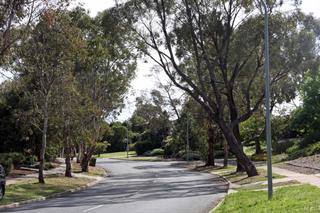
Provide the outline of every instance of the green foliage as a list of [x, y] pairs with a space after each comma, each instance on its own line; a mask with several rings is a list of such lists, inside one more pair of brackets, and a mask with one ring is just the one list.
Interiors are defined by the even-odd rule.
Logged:
[[157, 149], [154, 149], [147, 154], [146, 156], [163, 156], [164, 154], [164, 150], [160, 148], [155, 148]]
[[139, 141], [135, 143], [135, 150], [138, 156], [139, 155], [143, 155], [145, 152], [150, 151], [158, 147], [157, 146], [155, 143], [154, 143], [150, 141]]
[[301, 140], [298, 139], [283, 139], [285, 140], [273, 141], [272, 145], [273, 151], [273, 152], [278, 154], [285, 153], [290, 147], [294, 146], [294, 144], [298, 143], [296, 142]]
[[298, 145], [300, 144], [296, 144], [288, 149], [287, 152], [288, 156], [288, 160], [292, 160], [300, 157], [304, 157], [312, 155], [319, 154], [320, 152], [320, 142], [316, 142], [318, 143], [310, 144], [306, 147], [302, 148]]
[[2, 153], [0, 156], [0, 163], [3, 167], [5, 171], [6, 175], [8, 175], [11, 171], [13, 167], [12, 159], [11, 158], [7, 158], [3, 157]]
[[110, 145], [110, 146], [107, 147], [107, 151], [109, 152], [113, 152], [124, 151], [126, 148], [126, 141], [127, 135], [129, 136], [128, 130], [126, 126], [119, 122], [118, 122], [111, 124], [111, 128], [106, 131], [103, 136], [103, 139], [101, 140], [108, 141]]
[[31, 166], [29, 165], [34, 165], [35, 163], [35, 161], [36, 163], [38, 159], [37, 158], [35, 155], [28, 155], [30, 156], [26, 156], [24, 163], [25, 164]]
[[195, 160], [200, 160], [204, 159], [202, 158], [200, 153], [198, 152], [190, 151], [192, 152], [186, 153], [186, 152], [182, 155], [181, 159], [184, 160], [188, 160], [188, 159], [192, 161]]
[[7, 165], [6, 167], [11, 167], [7, 164], [11, 164], [10, 163], [16, 168], [20, 165], [25, 161], [25, 156], [21, 153], [13, 152], [11, 153], [1, 153], [0, 156], [0, 161]]
[[251, 160], [256, 161], [266, 161], [267, 159], [267, 153], [265, 152], [263, 152], [258, 154], [254, 154], [251, 156]]
[[319, 94], [320, 88], [320, 75], [319, 71], [314, 71], [316, 72], [309, 71], [305, 76], [300, 92], [302, 97], [303, 105], [297, 109], [293, 114], [291, 124], [291, 128], [295, 130], [299, 133], [304, 136], [304, 140], [300, 143], [300, 147], [305, 147], [309, 144], [315, 143], [320, 140], [320, 134], [318, 130], [320, 123], [320, 98]]
[[99, 155], [98, 156], [103, 153], [106, 152], [107, 147], [111, 145], [107, 142], [99, 142], [95, 144], [95, 154]]

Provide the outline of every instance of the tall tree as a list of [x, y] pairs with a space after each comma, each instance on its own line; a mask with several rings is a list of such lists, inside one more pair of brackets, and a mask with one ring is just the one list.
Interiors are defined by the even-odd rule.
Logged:
[[86, 121], [83, 123], [87, 133], [87, 139], [84, 148], [84, 154], [82, 158], [82, 171], [88, 171], [88, 164], [95, 151], [95, 146], [97, 142], [101, 140], [103, 132], [101, 128], [104, 121], [107, 117], [112, 116], [116, 109], [123, 106], [123, 101], [131, 80], [133, 78], [136, 67], [136, 54], [131, 46], [132, 38], [130, 29], [124, 29], [121, 23], [121, 18], [115, 7], [100, 13], [97, 17], [91, 18], [82, 8], [78, 8], [71, 13], [75, 24], [84, 32], [84, 37], [87, 43], [87, 53], [83, 58], [79, 60], [79, 65], [77, 71], [77, 75], [79, 91], [82, 96], [82, 106], [85, 111]]
[[[139, 48], [158, 64], [177, 87], [185, 91], [201, 105], [220, 128], [228, 143], [231, 152], [236, 156], [240, 169], [243, 168], [249, 176], [257, 175], [257, 170], [243, 151], [239, 129], [239, 124], [251, 117], [254, 112], [261, 106], [264, 98], [263, 75], [263, 21], [262, 16], [256, 13], [262, 8], [255, 1], [221, 0], [194, 0], [172, 1], [163, 0], [145, 1], [132, 0], [123, 7], [136, 8], [128, 11], [134, 11], [137, 22], [136, 32], [140, 36], [142, 44]], [[298, 26], [304, 26], [297, 18], [297, 14], [285, 14], [276, 9], [282, 4], [276, 1], [269, 1], [270, 29], [271, 55], [272, 59], [271, 74], [271, 82], [272, 88], [283, 88], [294, 88], [302, 73], [307, 67], [298, 66], [296, 51], [302, 53], [297, 47], [300, 46], [296, 39], [303, 34]], [[312, 49], [304, 48], [313, 58]], [[273, 90], [274, 94], [277, 97], [277, 91]]]
[[43, 173], [45, 160], [45, 156], [49, 123], [49, 119], [54, 109], [53, 108], [57, 99], [57, 86], [65, 72], [73, 68], [74, 51], [78, 48], [74, 44], [73, 36], [74, 36], [67, 21], [63, 10], [49, 10], [42, 15], [39, 22], [32, 31], [31, 37], [23, 44], [21, 48], [19, 60], [17, 63], [19, 67], [20, 74], [28, 83], [30, 89], [27, 94], [31, 102], [33, 107], [32, 109], [33, 115], [31, 119], [33, 123], [42, 133], [42, 139], [40, 153], [39, 177], [38, 178], [40, 183], [45, 183]]

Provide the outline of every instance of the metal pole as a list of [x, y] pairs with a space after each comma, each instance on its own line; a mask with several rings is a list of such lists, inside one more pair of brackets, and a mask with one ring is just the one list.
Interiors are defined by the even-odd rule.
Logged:
[[189, 163], [189, 118], [187, 114], [187, 160]]
[[128, 130], [129, 126], [129, 124], [127, 128], [126, 141], [126, 146], [127, 158], [129, 158], [129, 153], [128, 155], [129, 149], [129, 143], [128, 134], [129, 128]]
[[270, 81], [269, 60], [269, 22], [268, 11], [268, 7], [267, 3], [263, 0], [261, 0], [262, 4], [264, 8], [264, 26], [265, 24], [264, 32], [265, 54], [264, 68], [265, 70], [265, 97], [266, 119], [266, 131], [267, 149], [267, 153], [268, 157], [267, 162], [268, 184], [268, 199], [271, 200], [272, 198], [273, 193], [272, 178], [272, 152], [271, 131], [271, 124], [270, 117], [271, 119], [270, 106]]

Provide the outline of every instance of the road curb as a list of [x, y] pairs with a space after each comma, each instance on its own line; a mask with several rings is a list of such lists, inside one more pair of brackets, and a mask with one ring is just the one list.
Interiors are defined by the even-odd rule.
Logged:
[[209, 213], [211, 213], [218, 209], [224, 202], [226, 198], [227, 195], [230, 194], [230, 187], [232, 183], [225, 177], [222, 175], [214, 174], [216, 175], [223, 179], [227, 184], [227, 189], [226, 196], [224, 196], [214, 208], [209, 211]]
[[96, 185], [104, 180], [105, 180], [105, 178], [109, 176], [109, 174], [106, 170], [106, 175], [102, 177], [100, 178], [102, 179], [97, 179], [94, 181], [87, 184], [83, 186], [68, 190], [64, 191], [65, 192], [56, 193], [49, 195], [45, 197], [42, 197], [28, 200], [14, 203], [0, 206], [0, 211], [2, 211], [8, 209], [19, 207], [23, 205], [39, 201], [42, 201], [53, 198], [61, 197], [72, 193], [81, 191], [89, 188], [95, 185]]

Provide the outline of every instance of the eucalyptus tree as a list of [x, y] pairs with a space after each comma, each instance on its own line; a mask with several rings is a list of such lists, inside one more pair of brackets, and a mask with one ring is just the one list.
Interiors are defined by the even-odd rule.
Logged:
[[[141, 44], [139, 48], [159, 65], [175, 85], [186, 92], [203, 107], [210, 117], [219, 127], [228, 143], [230, 150], [237, 158], [239, 169], [243, 168], [249, 176], [257, 175], [257, 169], [243, 151], [241, 143], [241, 138], [239, 128], [240, 123], [250, 118], [253, 114], [263, 103], [264, 96], [263, 77], [263, 39], [263, 18], [260, 14], [261, 7], [258, 1], [224, 0], [183, 0], [179, 1], [159, 0], [150, 1], [140, 0], [132, 0], [122, 6], [134, 14], [131, 20], [136, 22], [136, 33], [140, 38]], [[307, 39], [309, 35], [304, 33], [305, 25], [300, 19], [302, 14], [296, 11], [283, 13], [279, 9], [283, 1], [269, 1], [271, 56], [271, 83], [273, 96], [279, 99], [279, 102], [286, 100], [283, 96], [290, 98], [295, 95], [295, 88], [304, 71], [310, 67], [310, 63], [306, 63], [317, 59], [314, 48], [304, 44], [301, 38]], [[314, 40], [309, 40], [309, 44], [318, 45]], [[297, 8], [299, 2], [293, 1]], [[303, 55], [307, 57], [298, 57]]]
[[102, 12], [92, 19], [82, 8], [76, 8], [71, 14], [75, 25], [82, 29], [84, 38], [86, 42], [86, 54], [79, 58], [76, 76], [78, 80], [78, 85], [79, 91], [82, 97], [81, 103], [84, 110], [83, 130], [87, 135], [84, 142], [84, 154], [82, 158], [82, 171], [88, 171], [88, 163], [95, 151], [96, 143], [101, 140], [103, 133], [102, 126], [106, 118], [113, 116], [116, 109], [123, 106], [123, 102], [131, 80], [133, 79], [136, 67], [136, 54], [131, 45], [133, 38], [130, 30], [124, 28], [121, 23], [121, 18], [115, 7]]
[[77, 35], [72, 27], [71, 23], [65, 15], [65, 10], [49, 10], [40, 17], [39, 22], [33, 27], [31, 35], [21, 46], [18, 52], [18, 59], [15, 64], [21, 78], [25, 80], [28, 88], [25, 92], [32, 106], [30, 120], [32, 124], [40, 130], [42, 135], [39, 164], [39, 176], [38, 178], [40, 183], [45, 183], [43, 174], [49, 122], [53, 115], [56, 105], [59, 86], [61, 85], [61, 80], [65, 73], [73, 69], [74, 65], [74, 54], [78, 48], [74, 39]]
[[54, 1], [52, 0], [47, 1], [45, 0], [4, 0], [0, 2], [0, 67], [4, 62], [9, 63], [8, 58], [10, 50], [14, 46], [25, 39], [28, 35], [30, 28], [34, 22], [36, 22], [43, 13], [49, 8], [56, 8], [61, 6], [68, 2], [67, 0]]

